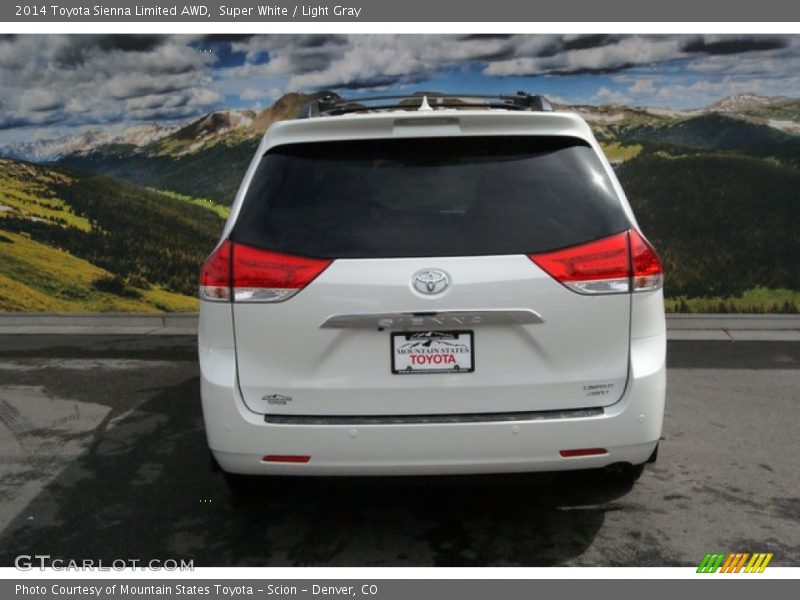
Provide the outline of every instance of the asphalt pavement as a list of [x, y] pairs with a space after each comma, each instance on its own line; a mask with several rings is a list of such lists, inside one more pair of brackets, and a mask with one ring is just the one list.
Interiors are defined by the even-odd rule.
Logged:
[[710, 551], [775, 552], [771, 565], [800, 566], [800, 463], [797, 452], [800, 417], [800, 344], [788, 341], [679, 340], [669, 342], [668, 406], [659, 458], [632, 488], [591, 472], [514, 476], [273, 480], [257, 487], [246, 501], [232, 499], [219, 476], [209, 470], [199, 403], [199, 384], [194, 339], [189, 335], [27, 335], [0, 335], [0, 566], [11, 566], [18, 554], [43, 554], [70, 559], [193, 559], [196, 566], [300, 565], [305, 566], [638, 566], [695, 565]]

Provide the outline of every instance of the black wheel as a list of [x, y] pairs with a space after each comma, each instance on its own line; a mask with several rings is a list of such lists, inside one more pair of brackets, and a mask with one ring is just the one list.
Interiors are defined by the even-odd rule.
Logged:
[[610, 482], [628, 485], [632, 485], [640, 478], [643, 473], [645, 468], [645, 464], [633, 465], [626, 463], [611, 464], [606, 469], [606, 475]]
[[208, 449], [208, 455], [210, 467], [213, 472], [217, 473], [222, 472], [222, 470], [218, 462], [214, 456], [210, 449]]
[[223, 475], [224, 480], [227, 487], [232, 496], [237, 499], [242, 499], [248, 497], [253, 491], [257, 483], [256, 478], [252, 476], [224, 472]]
[[641, 464], [637, 465], [633, 465], [630, 470], [630, 479], [631, 483], [635, 482], [640, 478], [643, 473], [645, 469], [646, 464]]

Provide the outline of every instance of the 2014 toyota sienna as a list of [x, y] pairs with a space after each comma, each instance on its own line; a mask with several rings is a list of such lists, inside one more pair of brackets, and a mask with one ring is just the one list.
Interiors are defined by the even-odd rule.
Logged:
[[203, 266], [200, 281], [199, 351], [202, 403], [208, 443], [216, 464], [234, 481], [244, 475], [381, 475], [522, 472], [617, 467], [635, 479], [656, 453], [664, 413], [666, 344], [661, 262], [636, 221], [617, 178], [585, 121], [575, 113], [553, 111], [545, 99], [521, 93], [489, 99], [483, 97], [417, 96], [389, 105], [324, 98], [309, 105], [306, 118], [275, 123], [264, 136], [238, 193], [219, 244]]

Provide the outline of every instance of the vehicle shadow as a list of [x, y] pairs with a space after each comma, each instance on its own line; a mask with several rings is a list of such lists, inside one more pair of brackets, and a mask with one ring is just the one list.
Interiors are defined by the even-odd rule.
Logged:
[[618, 502], [631, 488], [595, 472], [525, 475], [391, 478], [268, 478], [253, 485], [246, 496], [231, 496], [221, 477], [209, 468], [199, 404], [199, 382], [196, 376], [176, 386], [154, 391], [151, 399], [100, 433], [91, 448], [41, 491], [0, 535], [0, 565], [11, 566], [17, 554], [45, 554], [68, 560], [162, 559], [194, 560], [194, 566], [555, 566], [576, 559], [588, 549], [603, 525], [607, 513], [623, 509]]

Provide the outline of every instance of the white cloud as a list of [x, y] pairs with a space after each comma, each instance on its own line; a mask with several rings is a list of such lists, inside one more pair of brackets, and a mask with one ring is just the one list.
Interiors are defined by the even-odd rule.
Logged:
[[[243, 66], [228, 70], [226, 77], [247, 77], [268, 75], [288, 77], [288, 89], [318, 89], [328, 87], [382, 87], [388, 82], [395, 85], [428, 77], [444, 70], [463, 67], [473, 61], [485, 62], [511, 55], [517, 52], [540, 52], [555, 40], [556, 36], [475, 36], [467, 37], [440, 35], [355, 35], [351, 36], [259, 36], [233, 46], [246, 54], [248, 62]], [[270, 56], [268, 62], [261, 63], [266, 56]]]
[[733, 93], [752, 92], [770, 95], [800, 95], [800, 36], [554, 35], [316, 35], [260, 35], [213, 43], [231, 44], [227, 50], [245, 63], [221, 68], [218, 53], [198, 51], [193, 45], [207, 43], [202, 36], [165, 36], [29, 35], [0, 38], [0, 129], [32, 127], [69, 129], [89, 124], [111, 124], [142, 120], [184, 119], [227, 102], [260, 104], [272, 101], [286, 91], [309, 91], [327, 88], [384, 89], [402, 90], [444, 75], [458, 82], [457, 72], [468, 72], [474, 79], [480, 73], [501, 90], [506, 77], [547, 76], [550, 90], [562, 75], [588, 73], [596, 74], [599, 87], [590, 100], [604, 103], [654, 102], [675, 106], [701, 105]]
[[638, 79], [628, 88], [628, 92], [632, 94], [645, 94], [650, 95], [655, 94], [656, 90], [653, 79]]
[[266, 100], [264, 99], [273, 100], [279, 98], [283, 93], [282, 89], [273, 87], [268, 89], [248, 87], [239, 93], [239, 98], [245, 101], [249, 101]]
[[602, 86], [593, 96], [594, 101], [600, 104], [631, 104], [633, 99], [620, 92], [610, 90], [608, 87]]
[[147, 36], [27, 35], [0, 40], [0, 127], [14, 127], [54, 122], [62, 127], [150, 118], [177, 118], [213, 105], [222, 99], [208, 71], [215, 58], [212, 54], [198, 52], [187, 44], [187, 38]]
[[587, 48], [575, 49], [564, 47], [552, 55], [538, 56], [522, 56], [490, 63], [484, 69], [484, 74], [493, 76], [532, 75], [560, 72], [564, 73], [592, 71], [601, 72], [619, 69], [638, 64], [645, 64], [677, 58], [681, 56], [679, 39], [672, 37], [645, 37], [633, 36], [624, 38], [610, 44]]
[[63, 102], [55, 91], [41, 88], [31, 88], [33, 89], [24, 90], [19, 100], [20, 103], [27, 107], [27, 109], [33, 112], [47, 112], [57, 110], [63, 106]]

